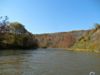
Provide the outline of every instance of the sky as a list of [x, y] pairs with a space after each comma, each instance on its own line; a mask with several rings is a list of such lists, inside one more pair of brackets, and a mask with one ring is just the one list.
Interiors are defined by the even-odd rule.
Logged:
[[12, 22], [17, 21], [23, 24], [27, 30], [33, 33], [34, 34], [48, 33], [59, 32], [63, 32], [75, 30], [86, 30], [92, 28], [95, 23], [100, 23], [100, 1], [98, 0], [0, 0], [0, 16], [8, 16], [10, 21]]

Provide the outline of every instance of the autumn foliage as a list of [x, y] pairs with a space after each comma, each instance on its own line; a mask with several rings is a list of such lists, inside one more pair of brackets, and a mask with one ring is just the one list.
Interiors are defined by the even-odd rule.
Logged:
[[[39, 47], [43, 47], [43, 48], [68, 48], [71, 47], [76, 41], [79, 38], [79, 35], [76, 34], [77, 33], [79, 34], [80, 32], [83, 33], [84, 31], [61, 32], [61, 33], [41, 34], [41, 35], [35, 35], [35, 37], [38, 40], [38, 43], [39, 43]], [[81, 36], [81, 35], [80, 36]]]

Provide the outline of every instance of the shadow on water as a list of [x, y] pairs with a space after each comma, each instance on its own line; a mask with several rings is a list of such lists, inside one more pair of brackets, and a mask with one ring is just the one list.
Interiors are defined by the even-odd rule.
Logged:
[[28, 54], [32, 53], [32, 51], [38, 50], [36, 49], [7, 49], [9, 50], [5, 49], [4, 50], [0, 50], [0, 56], [6, 56], [15, 55]]

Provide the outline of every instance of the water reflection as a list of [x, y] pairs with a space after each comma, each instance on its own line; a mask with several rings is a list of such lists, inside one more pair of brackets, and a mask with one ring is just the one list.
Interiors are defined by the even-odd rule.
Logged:
[[8, 50], [0, 51], [0, 75], [88, 75], [90, 71], [91, 73], [92, 71], [96, 73], [96, 75], [100, 75], [100, 54], [91, 53], [77, 52], [70, 52], [60, 49], [40, 49], [36, 50]]
[[[24, 54], [30, 53], [24, 50], [6, 50], [2, 51], [4, 50], [0, 51], [0, 75], [23, 75], [23, 73], [25, 70], [23, 72], [24, 66], [25, 68], [24, 62], [26, 62], [25, 59], [25, 55], [26, 57], [28, 56]], [[26, 69], [27, 69], [27, 68], [26, 67]]]

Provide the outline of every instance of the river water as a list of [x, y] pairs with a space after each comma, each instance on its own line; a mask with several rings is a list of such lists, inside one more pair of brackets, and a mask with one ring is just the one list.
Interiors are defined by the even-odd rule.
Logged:
[[100, 54], [84, 52], [78, 52], [68, 51], [61, 49], [39, 49], [35, 50], [4, 50], [0, 51], [0, 75], [89, 75], [90, 72], [95, 72], [95, 75], [100, 75]]

